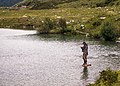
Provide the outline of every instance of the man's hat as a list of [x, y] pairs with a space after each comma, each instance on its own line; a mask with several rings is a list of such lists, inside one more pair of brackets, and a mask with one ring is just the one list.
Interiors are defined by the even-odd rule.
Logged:
[[83, 44], [86, 44], [86, 42], [83, 42]]

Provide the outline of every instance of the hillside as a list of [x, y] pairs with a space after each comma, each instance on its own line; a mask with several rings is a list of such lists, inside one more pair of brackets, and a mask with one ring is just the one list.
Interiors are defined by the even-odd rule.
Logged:
[[0, 0], [0, 7], [8, 6], [12, 6], [21, 1], [23, 0]]
[[120, 4], [120, 0], [77, 0], [77, 1], [69, 3], [65, 4], [67, 3], [61, 4], [59, 4], [58, 7], [66, 8], [67, 7], [76, 7], [74, 8], [81, 7], [93, 7], [91, 8], [95, 7], [99, 7], [112, 6], [119, 6]]
[[[60, 19], [58, 18], [64, 18], [66, 20], [68, 31], [70, 30], [73, 32], [78, 33], [85, 32], [82, 34], [87, 33], [91, 34], [90, 35], [95, 37], [99, 37], [99, 33], [100, 29], [99, 28], [101, 27], [102, 23], [107, 21], [111, 21], [112, 24], [119, 30], [118, 32], [120, 33], [120, 7], [118, 6], [113, 6], [111, 7], [105, 7], [87, 8], [84, 7], [80, 8], [63, 8], [55, 9], [37, 10], [30, 10], [26, 9], [20, 10], [0, 10], [0, 27], [3, 28], [7, 28], [24, 29], [32, 29], [41, 28], [41, 23], [43, 20], [44, 22], [46, 18], [50, 18], [50, 20], [57, 21]], [[52, 28], [52, 33], [56, 33], [58, 29]], [[86, 26], [82, 28], [81, 25], [84, 26], [82, 25]], [[56, 23], [55, 25], [57, 25]]]
[[45, 9], [58, 8], [57, 5], [67, 3], [74, 2], [78, 0], [24, 0], [24, 1], [17, 4], [15, 5], [19, 7], [24, 5], [30, 7], [30, 9]]
[[[40, 31], [40, 33], [60, 33], [64, 31], [72, 34], [89, 34], [89, 36], [96, 38], [100, 38], [101, 36], [100, 31], [105, 22], [111, 22], [113, 26], [118, 32], [120, 37], [120, 0], [112, 0], [108, 2], [108, 0], [100, 0], [102, 1], [96, 0], [73, 0], [24, 0], [24, 1], [17, 4], [16, 6], [20, 7], [23, 6], [27, 6], [28, 8], [26, 9], [22, 8], [18, 10], [1, 9], [0, 12], [0, 27], [2, 28], [6, 28], [25, 29], [36, 29]], [[62, 24], [64, 24], [63, 27], [64, 25], [66, 29], [62, 31], [60, 30], [62, 29], [58, 26], [62, 26]], [[48, 28], [49, 25], [45, 25], [50, 23], [51, 28], [47, 30], [46, 31], [46, 27]], [[58, 25], [59, 20], [61, 22], [61, 21], [64, 23], [60, 23], [61, 25]], [[58, 8], [56, 9], [51, 9], [53, 8]], [[104, 4], [99, 4], [102, 3]], [[28, 10], [31, 9], [33, 10]], [[45, 23], [43, 22], [46, 21]]]
[[20, 7], [20, 6], [24, 5], [30, 7], [30, 9], [44, 9], [59, 8], [66, 8], [71, 7], [69, 8], [73, 7], [77, 8], [78, 7], [103, 7], [107, 6], [120, 5], [120, 0], [24, 0], [24, 1], [17, 4], [16, 6]]

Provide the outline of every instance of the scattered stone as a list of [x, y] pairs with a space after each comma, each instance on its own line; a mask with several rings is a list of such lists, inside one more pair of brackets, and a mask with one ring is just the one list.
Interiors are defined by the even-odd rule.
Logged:
[[85, 29], [85, 27], [83, 24], [81, 25], [80, 26], [81, 29]]
[[106, 19], [106, 17], [100, 17], [101, 21], [102, 20]]
[[27, 17], [29, 17], [25, 15], [21, 16], [25, 18]]
[[117, 14], [113, 11], [108, 11], [108, 14], [116, 15]]
[[110, 9], [105, 9], [108, 11]]
[[101, 7], [96, 7], [96, 9], [101, 9]]
[[21, 6], [21, 8], [27, 8], [27, 6]]
[[73, 19], [72, 22], [75, 22]]
[[89, 33], [86, 33], [86, 37], [90, 36], [89, 35]]
[[120, 40], [120, 37], [117, 39]]
[[6, 26], [6, 28], [10, 28], [10, 26]]
[[24, 30], [26, 27], [27, 26], [23, 26]]
[[63, 18], [61, 16], [57, 16], [58, 19]]
[[70, 24], [70, 22], [66, 22], [66, 24]]
[[32, 27], [35, 29], [35, 26]]
[[110, 8], [113, 10], [115, 8]]

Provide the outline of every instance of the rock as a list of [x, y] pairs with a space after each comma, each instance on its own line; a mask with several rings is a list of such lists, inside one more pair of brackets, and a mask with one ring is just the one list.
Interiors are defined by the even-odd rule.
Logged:
[[25, 18], [27, 17], [29, 17], [25, 15], [21, 16]]
[[102, 20], [106, 19], [106, 17], [100, 17], [101, 21]]

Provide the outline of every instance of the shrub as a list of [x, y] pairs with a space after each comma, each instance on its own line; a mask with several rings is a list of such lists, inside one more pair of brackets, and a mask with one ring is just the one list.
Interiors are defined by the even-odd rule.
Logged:
[[110, 22], [104, 22], [101, 26], [101, 32], [100, 30], [101, 37], [105, 39], [105, 41], [115, 41], [117, 39], [118, 33], [116, 29], [112, 26]]
[[113, 83], [114, 85], [117, 81], [118, 83], [118, 73], [117, 73], [114, 71], [108, 68], [107, 70], [102, 70], [104, 71], [100, 72], [100, 78], [94, 83], [96, 84], [91, 84], [87, 86], [113, 86]]
[[96, 84], [100, 84], [102, 81], [103, 85], [108, 86], [112, 86], [112, 84], [116, 83], [118, 80], [118, 74], [114, 71], [110, 70], [112, 69], [108, 69], [106, 70], [102, 70], [104, 71], [100, 72], [100, 77], [96, 82]]
[[100, 74], [100, 79], [104, 81], [110, 85], [116, 82], [117, 82], [118, 78], [118, 74], [110, 69], [106, 69], [108, 70], [103, 70]]
[[54, 29], [56, 25], [55, 21], [53, 21], [53, 20], [49, 18], [45, 18], [44, 21], [39, 22], [41, 23], [39, 28], [36, 30], [40, 33], [49, 33], [51, 29]]
[[37, 33], [44, 33], [42, 34], [51, 33], [61, 33], [62, 34], [67, 33], [71, 33], [71, 29], [69, 29], [67, 28], [66, 19], [61, 18], [58, 20], [53, 20], [49, 18], [45, 18], [44, 20], [40, 22], [40, 24], [39, 28], [35, 29], [39, 32]]
[[66, 19], [61, 18], [60, 17], [59, 22], [58, 24], [61, 29], [61, 33], [63, 33], [67, 32], [67, 28]]

